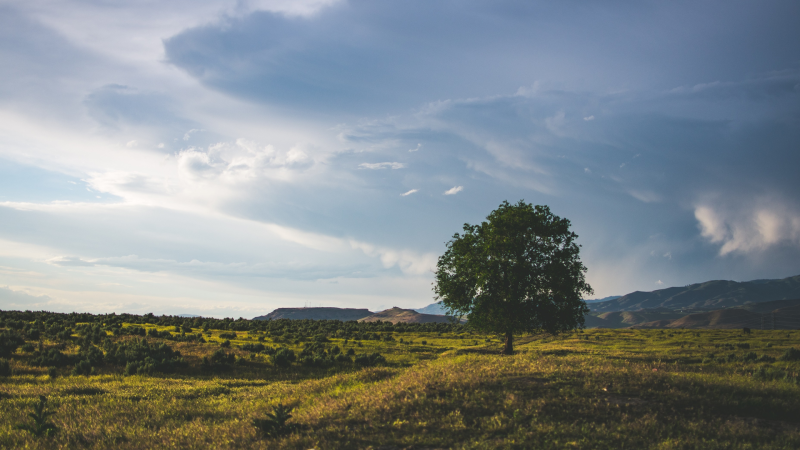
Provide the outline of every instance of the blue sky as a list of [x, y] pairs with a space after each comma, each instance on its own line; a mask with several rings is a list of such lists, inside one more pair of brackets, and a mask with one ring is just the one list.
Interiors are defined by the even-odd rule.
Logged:
[[276, 308], [308, 305], [370, 308], [421, 307], [433, 302], [432, 270], [447, 241], [465, 222], [477, 223], [504, 200], [544, 204], [573, 223], [596, 297], [718, 279], [780, 278], [800, 274], [800, 26], [800, 4], [793, 1], [628, 2], [444, 1], [375, 2], [323, 0], [126, 2], [45, 0], [0, 2], [0, 276], [0, 308], [65, 311], [185, 313], [252, 318]]

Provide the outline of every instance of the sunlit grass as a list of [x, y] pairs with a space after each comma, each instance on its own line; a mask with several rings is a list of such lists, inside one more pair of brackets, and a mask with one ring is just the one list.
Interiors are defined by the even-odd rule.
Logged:
[[[252, 355], [237, 347], [263, 339], [263, 344], [302, 350], [303, 342], [275, 341], [261, 333], [237, 332], [229, 350], [246, 361], [225, 371], [204, 374], [198, 367], [201, 359], [220, 347], [225, 331], [193, 329], [193, 333], [202, 332], [208, 343], [169, 342], [188, 361], [188, 368], [168, 376], [123, 376], [109, 368], [93, 376], [47, 376], [45, 368], [27, 367], [23, 353], [13, 356], [15, 375], [0, 379], [0, 448], [231, 448], [322, 449], [386, 447], [490, 449], [505, 448], [800, 448], [800, 389], [796, 383], [800, 362], [778, 360], [789, 347], [800, 347], [800, 331], [753, 331], [747, 336], [739, 330], [592, 330], [558, 336], [523, 336], [518, 339], [517, 355], [499, 356], [500, 339], [474, 333], [393, 333], [394, 341], [330, 339], [325, 345], [354, 350], [358, 353], [379, 352], [387, 358], [387, 366], [367, 368], [346, 364], [325, 368], [274, 366], [266, 355]], [[37, 439], [13, 426], [24, 421], [39, 395], [46, 395], [60, 431], [54, 437]], [[292, 434], [275, 438], [262, 437], [252, 423], [280, 403], [294, 408], [292, 422], [302, 426]], [[749, 352], [777, 359], [772, 362], [744, 361]], [[761, 367], [784, 376], [767, 379], [756, 375]]]

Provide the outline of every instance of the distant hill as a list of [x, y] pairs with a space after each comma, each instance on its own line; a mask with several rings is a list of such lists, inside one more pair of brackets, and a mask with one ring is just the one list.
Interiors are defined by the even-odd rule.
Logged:
[[266, 315], [256, 317], [252, 320], [264, 320], [289, 319], [300, 320], [304, 319], [319, 320], [333, 320], [350, 321], [357, 320], [374, 314], [367, 309], [344, 308], [326, 307], [313, 307], [311, 308], [279, 308]]
[[445, 315], [446, 313], [445, 309], [442, 307], [441, 303], [437, 302], [438, 303], [433, 303], [425, 307], [421, 308], [415, 309], [415, 311], [422, 314], [441, 315]]
[[613, 300], [588, 304], [592, 310], [598, 312], [623, 311], [632, 311], [661, 308], [672, 310], [689, 309], [700, 309], [711, 310], [764, 302], [800, 298], [800, 275], [777, 280], [757, 280], [746, 282], [724, 281], [719, 280], [690, 285], [685, 287], [675, 287], [648, 292], [634, 292]]
[[617, 299], [621, 297], [622, 296], [609, 296], [604, 298], [596, 299], [584, 299], [584, 301], [588, 304], [603, 302], [604, 302]]
[[698, 312], [689, 314], [661, 309], [656, 310], [624, 311], [597, 313], [591, 313], [585, 317], [585, 328], [703, 328], [734, 329], [747, 327], [753, 329], [800, 329], [800, 298], [792, 300], [780, 300], [746, 305], [741, 307], [729, 308]]
[[451, 321], [447, 316], [441, 315], [421, 314], [413, 310], [396, 307], [380, 312], [358, 320], [360, 322], [388, 321], [394, 323], [448, 323]]
[[606, 312], [604, 313], [587, 315], [585, 318], [585, 328], [624, 328], [654, 322], [661, 322], [665, 325], [686, 315], [682, 313], [669, 311], [651, 310], [649, 311], [639, 311], [635, 312], [625, 311]]
[[723, 309], [700, 313], [690, 314], [674, 321], [665, 326], [668, 328], [727, 328], [731, 329], [748, 327], [749, 328], [758, 328], [761, 323], [761, 314], [754, 313], [743, 309], [735, 308]]

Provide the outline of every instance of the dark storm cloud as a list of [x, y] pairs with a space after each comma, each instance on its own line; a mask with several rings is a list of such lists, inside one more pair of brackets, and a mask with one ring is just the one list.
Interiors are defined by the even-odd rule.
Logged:
[[730, 80], [797, 65], [796, 43], [800, 37], [792, 18], [797, 16], [799, 6], [793, 2], [771, 3], [769, 8], [747, 2], [648, 2], [644, 3], [614, 2], [573, 3], [527, 2], [409, 2], [381, 3], [354, 1], [331, 7], [310, 18], [295, 18], [269, 13], [258, 13], [186, 31], [165, 41], [167, 60], [211, 86], [247, 98], [302, 108], [306, 107], [343, 112], [383, 111], [409, 107], [431, 100], [496, 95], [539, 80], [560, 81], [568, 87], [595, 90], [656, 88], [660, 89]]

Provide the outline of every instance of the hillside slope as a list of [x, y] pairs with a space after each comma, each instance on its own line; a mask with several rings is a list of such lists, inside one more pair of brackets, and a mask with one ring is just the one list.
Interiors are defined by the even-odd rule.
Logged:
[[623, 311], [635, 311], [645, 309], [665, 308], [671, 310], [688, 309], [719, 309], [771, 301], [800, 298], [800, 275], [778, 280], [757, 280], [746, 282], [741, 282], [718, 280], [681, 287], [675, 287], [648, 292], [634, 292], [614, 300], [589, 305], [592, 310], [598, 312]]
[[685, 314], [676, 311], [660, 310], [622, 311], [598, 313], [591, 313], [585, 317], [586, 328], [704, 328], [727, 329], [746, 328], [759, 329], [800, 329], [800, 299], [793, 299], [759, 303], [733, 308], [729, 308]]
[[413, 310], [394, 307], [393, 308], [373, 314], [367, 317], [357, 320], [360, 322], [388, 321], [394, 323], [450, 323], [450, 319], [446, 316], [440, 315], [421, 314]]
[[300, 320], [304, 319], [319, 320], [335, 320], [348, 321], [357, 320], [374, 314], [367, 309], [344, 308], [326, 307], [313, 307], [311, 308], [279, 308], [266, 315], [256, 317], [252, 320], [266, 320], [287, 319]]

